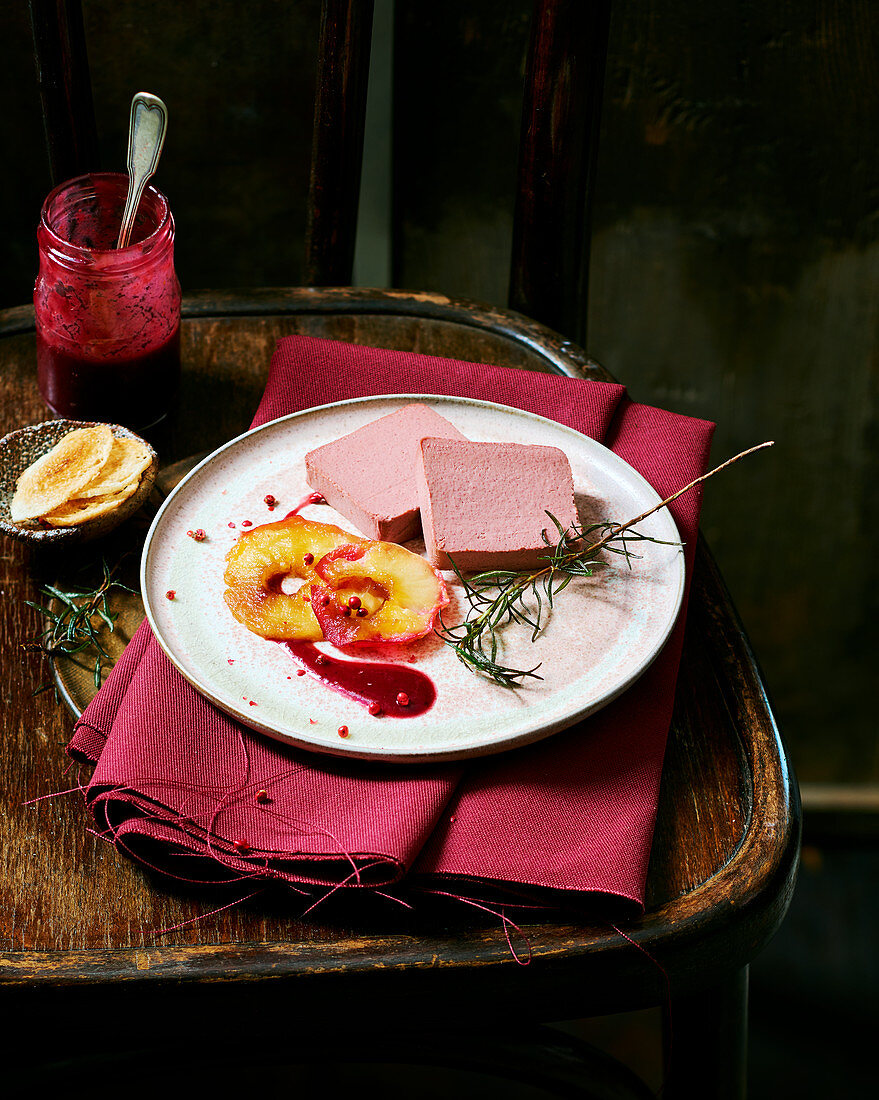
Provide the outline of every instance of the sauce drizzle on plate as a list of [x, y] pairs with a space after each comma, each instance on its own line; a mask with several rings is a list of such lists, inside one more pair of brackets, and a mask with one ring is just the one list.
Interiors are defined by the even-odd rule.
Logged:
[[436, 689], [431, 679], [423, 673], [408, 666], [378, 661], [339, 660], [319, 651], [312, 642], [280, 641], [280, 645], [287, 650], [293, 659], [329, 688], [365, 704], [374, 715], [378, 706], [382, 716], [404, 718], [419, 716], [429, 710], [436, 698]]

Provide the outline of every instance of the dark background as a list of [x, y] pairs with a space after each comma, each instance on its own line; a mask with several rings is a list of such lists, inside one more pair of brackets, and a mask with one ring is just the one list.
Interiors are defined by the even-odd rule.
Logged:
[[[800, 1095], [848, 1095], [838, 1065], [857, 1073], [850, 1049], [864, 1038], [861, 1000], [875, 985], [875, 817], [879, 804], [879, 747], [876, 735], [879, 468], [876, 403], [879, 350], [879, 158], [879, 4], [870, 0], [616, 0], [613, 8], [592, 244], [587, 349], [641, 400], [716, 421], [715, 460], [769, 438], [777, 446], [725, 473], [706, 489], [703, 525], [755, 645], [806, 797], [807, 849], [792, 919], [755, 976], [756, 1055], [781, 1076], [797, 1066]], [[185, 290], [298, 284], [302, 279], [319, 3], [273, 0], [83, 0], [104, 168], [123, 169], [130, 98], [139, 89], [164, 97], [172, 120], [156, 183], [169, 197], [178, 222], [177, 267]], [[354, 276], [359, 284], [425, 289], [505, 304], [523, 73], [531, 0], [378, 0], [361, 221]], [[0, 192], [7, 227], [0, 259], [0, 309], [29, 301], [36, 268], [35, 224], [49, 181], [26, 4], [7, 0], [0, 8], [3, 171]], [[838, 809], [857, 811], [837, 833], [825, 831]]]

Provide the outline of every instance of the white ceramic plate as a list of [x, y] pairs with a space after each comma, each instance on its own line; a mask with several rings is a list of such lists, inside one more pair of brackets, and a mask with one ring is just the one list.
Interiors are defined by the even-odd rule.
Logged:
[[[620, 557], [591, 579], [576, 578], [558, 599], [542, 635], [532, 643], [529, 629], [507, 628], [502, 663], [519, 668], [539, 667], [543, 680], [529, 680], [513, 691], [475, 675], [434, 635], [407, 646], [384, 647], [392, 660], [411, 662], [433, 680], [438, 697], [430, 710], [416, 718], [371, 717], [363, 705], [331, 690], [310, 676], [297, 676], [294, 662], [282, 647], [251, 633], [231, 616], [223, 600], [224, 558], [248, 518], [254, 525], [282, 517], [306, 495], [304, 454], [414, 400], [428, 403], [474, 441], [514, 441], [558, 446], [570, 459], [581, 518], [627, 521], [660, 500], [644, 479], [614, 453], [580, 433], [533, 414], [485, 402], [443, 396], [397, 395], [359, 399], [324, 406], [276, 420], [233, 440], [201, 462], [166, 500], [149, 531], [142, 558], [141, 581], [146, 613], [159, 644], [185, 678], [217, 706], [251, 728], [306, 749], [338, 755], [402, 762], [439, 760], [491, 754], [535, 741], [574, 724], [613, 700], [645, 671], [665, 642], [679, 613], [684, 584], [684, 560], [680, 547], [643, 542], [630, 569]], [[676, 543], [679, 537], [667, 509], [661, 509], [638, 527], [653, 538]], [[327, 506], [307, 506], [303, 516], [354, 530], [353, 525]], [[449, 584], [452, 604], [445, 614], [449, 625], [463, 618], [458, 582]], [[382, 646], [357, 653], [361, 660], [380, 656]], [[263, 501], [268, 493], [281, 502], [273, 514]], [[201, 543], [186, 535], [199, 527], [208, 535]], [[342, 724], [351, 732], [345, 741], [337, 733]]]

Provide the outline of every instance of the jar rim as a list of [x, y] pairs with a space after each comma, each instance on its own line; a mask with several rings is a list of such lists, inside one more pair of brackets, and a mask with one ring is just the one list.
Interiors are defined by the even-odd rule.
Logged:
[[57, 247], [84, 256], [100, 256], [117, 255], [121, 264], [148, 251], [160, 236], [166, 231], [169, 224], [173, 227], [173, 219], [167, 197], [149, 182], [144, 189], [142, 198], [148, 195], [157, 201], [159, 219], [156, 228], [145, 237], [121, 249], [111, 248], [106, 249], [79, 245], [58, 234], [52, 227], [48, 219], [48, 212], [53, 202], [65, 191], [71, 191], [91, 180], [102, 179], [124, 181], [126, 191], [128, 178], [127, 173], [115, 172], [88, 172], [59, 183], [46, 197], [40, 210], [40, 224]]

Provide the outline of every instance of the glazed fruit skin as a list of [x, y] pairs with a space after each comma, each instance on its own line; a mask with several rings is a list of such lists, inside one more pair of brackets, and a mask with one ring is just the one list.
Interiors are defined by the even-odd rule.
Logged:
[[[324, 584], [312, 585], [312, 602], [326, 638], [338, 646], [363, 642], [382, 642], [404, 643], [423, 637], [432, 630], [437, 613], [450, 603], [444, 579], [426, 560], [395, 543], [377, 542], [359, 543], [337, 548], [315, 563], [315, 571]], [[363, 617], [346, 613], [346, 603], [353, 585], [368, 614]], [[372, 602], [378, 592], [386, 592], [386, 597], [377, 608]], [[323, 602], [328, 594], [331, 603]]]
[[[242, 534], [226, 556], [224, 600], [235, 618], [251, 631], [271, 640], [328, 641], [338, 646], [367, 642], [407, 642], [424, 636], [432, 630], [437, 613], [450, 602], [444, 581], [440, 574], [422, 558], [398, 545], [360, 538], [333, 525], [314, 522], [294, 514], [282, 520], [253, 528]], [[296, 593], [283, 593], [280, 582], [289, 575], [303, 581]]]
[[[235, 618], [250, 630], [264, 637], [282, 640], [322, 640], [323, 633], [307, 599], [311, 583], [320, 581], [313, 564], [335, 547], [351, 543], [356, 537], [333, 525], [316, 523], [295, 515], [275, 522], [251, 528], [240, 536], [226, 556], [224, 600]], [[299, 591], [288, 595], [281, 590], [281, 581], [287, 576], [300, 577], [303, 583]], [[313, 554], [312, 563], [306, 563], [306, 554]]]

